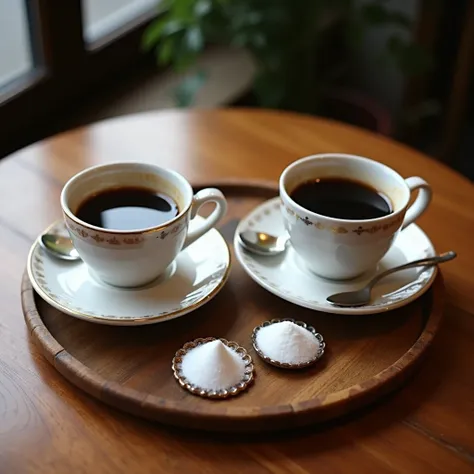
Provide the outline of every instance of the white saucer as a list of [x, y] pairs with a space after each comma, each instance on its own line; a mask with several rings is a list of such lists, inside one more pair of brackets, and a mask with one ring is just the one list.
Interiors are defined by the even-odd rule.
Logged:
[[[230, 252], [225, 240], [217, 230], [212, 229], [182, 252], [170, 266], [165, 275], [146, 286], [134, 289], [120, 289], [99, 281], [89, 273], [87, 266], [82, 261], [76, 262], [62, 261], [49, 255], [40, 247], [38, 240], [33, 244], [28, 257], [27, 269], [30, 280], [35, 290], [47, 303], [72, 316], [92, 322], [111, 325], [132, 326], [156, 323], [179, 317], [196, 309], [212, 299], [220, 290], [228, 278], [230, 266]], [[68, 235], [62, 221], [52, 225], [48, 230]]]
[[434, 255], [435, 251], [432, 244], [426, 235], [417, 225], [413, 224], [400, 233], [392, 247], [380, 262], [376, 271], [349, 281], [332, 281], [317, 276], [306, 268], [303, 262], [290, 245], [284, 255], [269, 257], [255, 255], [243, 249], [238, 240], [238, 233], [247, 230], [259, 230], [276, 235], [282, 234], [285, 230], [280, 210], [280, 198], [275, 198], [263, 203], [240, 221], [234, 237], [235, 255], [249, 276], [261, 286], [281, 298], [303, 307], [330, 313], [345, 314], [373, 314], [383, 312], [404, 306], [419, 297], [430, 287], [437, 273], [437, 267], [419, 267], [398, 272], [383, 279], [377, 283], [372, 292], [372, 301], [370, 305], [356, 308], [346, 308], [334, 306], [325, 300], [328, 296], [338, 292], [356, 290], [363, 286], [377, 273], [414, 260]]

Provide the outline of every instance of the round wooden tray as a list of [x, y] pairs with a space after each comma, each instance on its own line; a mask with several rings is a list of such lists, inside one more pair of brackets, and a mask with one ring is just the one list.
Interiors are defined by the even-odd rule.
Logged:
[[[439, 275], [431, 289], [416, 301], [403, 308], [383, 314], [350, 317], [313, 311], [289, 303], [267, 292], [251, 280], [233, 257], [230, 277], [223, 289], [214, 299], [194, 312], [175, 320], [144, 327], [117, 327], [93, 324], [68, 316], [53, 308], [36, 295], [25, 272], [22, 287], [22, 303], [25, 319], [32, 336], [42, 349], [46, 358], [70, 382], [103, 402], [140, 417], [189, 428], [226, 431], [250, 431], [283, 429], [310, 424], [346, 414], [371, 402], [397, 388], [406, 381], [432, 341], [441, 321], [444, 286]], [[256, 371], [255, 382], [246, 392], [226, 400], [202, 399], [182, 389], [173, 377], [171, 362], [174, 355], [187, 341], [210, 336], [236, 341], [247, 349], [253, 358]], [[323, 334], [327, 345], [324, 357], [313, 367], [299, 371], [288, 371], [267, 365], [254, 352], [251, 342], [252, 329], [266, 320], [287, 317], [305, 321]], [[195, 186], [194, 190], [211, 185], [220, 188], [229, 200], [229, 210], [220, 230], [231, 247], [234, 232], [240, 218], [261, 202], [277, 195], [275, 184], [223, 182]]]

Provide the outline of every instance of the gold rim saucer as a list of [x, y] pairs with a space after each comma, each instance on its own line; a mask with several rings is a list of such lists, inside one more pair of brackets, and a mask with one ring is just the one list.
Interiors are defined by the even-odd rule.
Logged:
[[[195, 310], [204, 305], [217, 295], [222, 289], [227, 281], [230, 274], [231, 264], [231, 255], [229, 246], [220, 232], [214, 229], [218, 234], [222, 243], [226, 250], [226, 257], [223, 263], [223, 271], [220, 276], [216, 274], [216, 282], [210, 285], [210, 291], [206, 290], [196, 298], [190, 299], [188, 303], [183, 297], [174, 308], [161, 308], [155, 313], [134, 315], [130, 314], [120, 315], [113, 309], [109, 312], [97, 312], [92, 308], [83, 308], [62, 293], [61, 288], [57, 291], [52, 290], [45, 276], [45, 263], [49, 261], [48, 266], [55, 267], [57, 259], [48, 256], [40, 245], [40, 238], [42, 234], [51, 232], [67, 236], [67, 230], [62, 220], [58, 219], [46, 228], [37, 238], [30, 248], [27, 260], [27, 271], [29, 279], [36, 293], [51, 306], [66, 314], [89, 322], [117, 326], [136, 326], [159, 323], [183, 316]], [[69, 262], [70, 268], [76, 268], [86, 264], [82, 261]], [[99, 285], [121, 291], [128, 291], [102, 283]], [[58, 271], [53, 268], [53, 274]]]
[[202, 388], [192, 384], [183, 376], [181, 363], [186, 353], [200, 345], [216, 340], [213, 336], [206, 338], [199, 338], [187, 343], [180, 349], [176, 353], [172, 361], [172, 369], [175, 378], [181, 386], [193, 394], [204, 398], [223, 399], [234, 396], [247, 389], [254, 379], [254, 367], [252, 359], [247, 350], [235, 342], [220, 338], [219, 339], [222, 343], [232, 349], [242, 358], [245, 363], [245, 369], [244, 376], [239, 383], [226, 389], [218, 390], [210, 390]]
[[[289, 318], [282, 319], [274, 319], [267, 321], [256, 327], [254, 329], [251, 337], [253, 346], [258, 355], [266, 362], [271, 365], [281, 368], [288, 369], [301, 369], [309, 366], [313, 364], [323, 356], [325, 349], [325, 343], [321, 334], [316, 331], [314, 327], [307, 325], [306, 323]], [[317, 340], [319, 341], [320, 345], [319, 349], [316, 355], [313, 359], [297, 364], [284, 363], [275, 360], [265, 355], [258, 346], [256, 341], [256, 337], [259, 330], [270, 325], [286, 321], [291, 322], [302, 327], [312, 333]]]

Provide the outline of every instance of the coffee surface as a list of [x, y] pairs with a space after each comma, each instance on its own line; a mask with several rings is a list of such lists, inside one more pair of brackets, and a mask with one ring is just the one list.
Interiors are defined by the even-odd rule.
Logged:
[[121, 230], [132, 230], [158, 226], [165, 223], [178, 215], [179, 211], [178, 206], [170, 196], [150, 189], [133, 187], [123, 187], [107, 190], [92, 196], [82, 203], [75, 214], [80, 219], [89, 224], [106, 229]]
[[388, 215], [393, 212], [392, 206], [390, 200], [375, 189], [363, 183], [343, 178], [331, 177], [326, 178], [314, 179], [301, 184], [290, 193], [291, 198], [301, 206], [310, 211], [329, 217], [353, 220], [378, 218]]

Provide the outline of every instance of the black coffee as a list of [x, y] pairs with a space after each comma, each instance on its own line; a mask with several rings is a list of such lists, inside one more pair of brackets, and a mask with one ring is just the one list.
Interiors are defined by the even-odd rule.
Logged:
[[353, 220], [364, 219], [371, 219], [385, 216], [393, 212], [391, 204], [388, 198], [373, 188], [365, 184], [347, 179], [341, 178], [332, 178], [328, 177], [309, 181], [301, 184], [290, 194], [291, 198], [297, 203], [308, 210], [329, 217]]
[[174, 200], [166, 194], [143, 188], [131, 187], [123, 187], [107, 190], [93, 196], [82, 203], [76, 213], [77, 217], [89, 224], [107, 229], [122, 230], [132, 230], [158, 226], [170, 220], [179, 214], [179, 209]]

